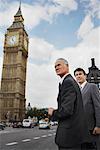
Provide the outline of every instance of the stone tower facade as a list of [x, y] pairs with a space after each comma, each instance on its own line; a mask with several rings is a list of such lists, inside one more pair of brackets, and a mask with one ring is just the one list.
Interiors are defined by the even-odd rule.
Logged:
[[7, 33], [5, 34], [4, 49], [3, 67], [2, 70], [1, 86], [0, 93], [0, 121], [21, 121], [25, 116], [25, 107], [26, 103], [25, 94], [26, 76], [27, 63], [28, 53], [28, 45], [29, 41], [27, 32], [25, 30], [23, 22], [24, 21], [21, 10], [21, 6], [19, 6], [19, 8], [15, 16], [14, 15], [14, 20], [11, 26], [7, 29]]
[[95, 59], [93, 58], [91, 58], [91, 67], [87, 68], [89, 69], [89, 73], [87, 75], [87, 81], [91, 83], [95, 83], [98, 87], [100, 91], [100, 71], [95, 64]]

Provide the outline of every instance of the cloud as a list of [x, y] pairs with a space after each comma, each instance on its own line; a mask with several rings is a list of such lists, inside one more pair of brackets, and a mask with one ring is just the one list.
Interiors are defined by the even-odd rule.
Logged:
[[100, 0], [80, 0], [81, 3], [82, 1], [82, 6], [83, 4], [85, 8], [85, 12], [88, 14], [90, 14], [94, 19], [94, 17], [100, 19]]
[[49, 11], [48, 12], [52, 15], [54, 15], [58, 13], [58, 14], [63, 13], [63, 14], [67, 14], [72, 11], [77, 10], [78, 5], [75, 0], [69, 0], [71, 1], [62, 0], [64, 1], [60, 0], [50, 0], [52, 1], [54, 5], [53, 5], [49, 7]]
[[[38, 3], [30, 4], [31, 5], [24, 3], [22, 5], [22, 13], [25, 20], [25, 26], [30, 30], [36, 26], [42, 21], [40, 20], [44, 20], [50, 23], [52, 23], [54, 18], [59, 14], [67, 14], [72, 11], [77, 9], [77, 3], [73, 0], [71, 0], [66, 2], [66, 0], [61, 1], [59, 0], [52, 0], [52, 5], [50, 5], [47, 1], [43, 6], [43, 4], [36, 2]], [[1, 1], [0, 12], [0, 24], [1, 28], [3, 26], [8, 26], [12, 23], [13, 19], [13, 14], [17, 14], [16, 13], [18, 9], [16, 6], [19, 6], [19, 3], [15, 1], [16, 2], [11, 2], [9, 3], [5, 1]]]
[[[64, 57], [65, 58], [69, 61], [71, 74], [73, 75], [73, 72], [76, 67], [81, 67], [85, 69], [87, 73], [88, 71], [88, 67], [92, 66], [91, 65], [91, 58], [94, 57], [96, 62], [96, 66], [100, 69], [100, 62], [99, 64], [100, 56], [100, 51], [99, 53], [100, 45], [100, 27], [94, 27], [94, 25], [92, 21], [92, 16], [93, 18], [96, 14], [96, 18], [98, 13], [99, 12], [97, 8], [97, 0], [88, 0], [88, 5], [87, 11], [89, 7], [89, 10], [80, 26], [79, 30], [77, 32], [77, 36], [81, 38], [81, 41], [74, 47], [66, 47], [62, 49], [58, 49], [51, 43], [50, 43], [45, 39], [36, 37], [32, 37], [32, 34], [29, 43], [29, 55], [27, 68], [26, 97], [27, 103], [30, 102], [32, 107], [47, 107], [51, 106], [55, 107], [57, 106], [56, 97], [57, 99], [58, 86], [59, 78], [56, 76], [54, 68], [54, 64], [56, 59], [60, 57]], [[34, 5], [30, 5], [25, 3], [22, 4], [22, 13], [25, 20], [25, 24], [28, 29], [30, 30], [39, 24], [41, 20], [44, 20], [50, 23], [52, 23], [52, 22], [56, 16], [63, 13], [63, 14], [67, 14], [71, 12], [72, 11], [77, 10], [78, 5], [77, 4], [74, 0], [66, 1], [68, 0], [48, 0], [50, 3], [45, 3], [45, 5], [44, 5], [40, 3], [34, 3]], [[19, 8], [15, 9], [19, 2], [7, 3], [6, 0], [2, 0], [0, 4], [0, 27], [7, 26], [8, 26], [12, 23], [14, 14], [16, 14], [16, 13], [18, 9]], [[0, 42], [0, 48], [3, 47], [4, 33], [0, 33]], [[0, 75], [1, 77], [2, 63], [2, 58], [0, 55]], [[95, 12], [93, 9], [93, 2], [95, 3], [94, 8], [95, 6]], [[90, 7], [92, 11], [92, 14], [90, 14]], [[84, 0], [85, 3], [86, 0]], [[91, 8], [90, 6], [91, 3]]]
[[37, 38], [38, 37], [34, 37], [30, 39], [29, 52], [31, 54], [30, 57], [34, 59], [34, 61], [38, 62], [40, 65], [41, 62], [44, 63], [42, 62], [47, 63], [50, 59], [51, 55], [55, 48], [54, 47], [54, 46], [43, 39]]
[[98, 17], [96, 18], [100, 19], [100, 1], [98, 0], [90, 0], [90, 5], [89, 3], [90, 12], [89, 10], [90, 14], [94, 17]]
[[[81, 67], [85, 69], [88, 74], [88, 67], [92, 66], [91, 65], [91, 59], [92, 57], [95, 58], [96, 65], [99, 69], [100, 68], [100, 64], [99, 62], [100, 58], [100, 54], [99, 49], [100, 48], [99, 41], [99, 37], [100, 27], [96, 27], [98, 28], [91, 29], [91, 30], [76, 47], [72, 47], [61, 49], [56, 49], [52, 44], [47, 42], [45, 39], [41, 39], [36, 37], [31, 38], [30, 41], [29, 54], [29, 58], [27, 59], [31, 58], [31, 62], [30, 60], [28, 60], [27, 73], [27, 79], [26, 93], [26, 97], [27, 103], [30, 102], [33, 107], [47, 107], [52, 106], [56, 108], [57, 106], [57, 102], [56, 102], [58, 90], [58, 86], [59, 78], [56, 76], [54, 66], [55, 60], [60, 57], [64, 57], [65, 58], [69, 61], [70, 69], [71, 74], [73, 75], [73, 71], [78, 67]], [[39, 64], [33, 61], [35, 60], [43, 60], [48, 62]], [[0, 64], [0, 69], [1, 67], [1, 62]], [[1, 68], [0, 70], [0, 75], [1, 73]]]
[[4, 40], [4, 35], [1, 31], [0, 33], [0, 47], [3, 48]]
[[69, 10], [69, 11], [73, 10], [76, 10], [78, 5], [76, 1], [74, 0], [67, 1], [65, 0], [61, 1], [63, 0], [50, 0], [56, 5], [58, 5], [62, 7], [62, 8], [66, 8], [63, 10], [67, 9], [66, 10], [65, 12]]
[[12, 2], [12, 4], [5, 1], [1, 1], [0, 4], [0, 25], [1, 27], [10, 26], [8, 25], [12, 24], [14, 13], [15, 15], [18, 9], [17, 7], [16, 7], [18, 3], [14, 2]]
[[82, 38], [83, 39], [86, 35], [87, 37], [87, 34], [91, 31], [94, 26], [93, 22], [92, 24], [91, 16], [89, 15], [87, 15], [84, 19], [81, 25], [80, 24], [80, 28], [79, 28], [77, 33], [78, 37]]
[[56, 107], [57, 90], [57, 81], [54, 70], [53, 66], [50, 64], [43, 64], [39, 66], [40, 65], [32, 64], [28, 63], [27, 78], [27, 89], [26, 91], [27, 103], [29, 102], [33, 105], [31, 106], [40, 107], [45, 107], [52, 106]]
[[22, 11], [23, 9], [23, 15], [24, 13], [23, 17], [25, 18], [25, 24], [28, 29], [32, 29], [33, 28], [39, 24], [41, 20], [49, 21], [48, 17], [48, 13], [47, 15], [45, 7], [41, 6], [40, 4], [36, 5], [33, 5], [23, 4]]
[[[29, 54], [33, 60], [34, 60], [35, 56], [32, 54], [38, 54], [36, 58], [37, 59], [43, 59], [46, 57], [46, 59], [49, 58], [47, 63], [38, 64], [33, 62], [29, 63], [31, 62], [28, 63], [27, 78], [27, 102], [30, 102], [32, 106], [44, 107], [46, 106], [47, 107], [51, 106], [56, 107], [57, 103], [56, 101], [58, 89], [57, 86], [58, 86], [59, 78], [56, 76], [54, 66], [55, 60], [60, 57], [64, 57], [65, 58], [69, 61], [70, 69], [71, 74], [73, 75], [73, 71], [78, 67], [81, 67], [85, 69], [88, 74], [88, 67], [91, 67], [91, 58], [95, 58], [96, 65], [99, 69], [100, 68], [100, 64], [99, 62], [100, 58], [100, 54], [99, 49], [100, 48], [99, 41], [99, 35], [100, 27], [92, 29], [91, 30], [85, 37], [76, 47], [72, 47], [61, 49], [57, 49], [49, 43], [43, 39], [34, 38], [31, 40], [35, 42], [34, 43], [32, 47], [31, 46], [30, 54]], [[42, 55], [42, 57], [40, 58], [40, 55], [35, 51], [41, 51]], [[44, 50], [48, 51], [45, 54], [44, 52], [42, 53]], [[48, 54], [48, 53], [50, 49], [52, 53]], [[40, 44], [40, 50], [38, 47]], [[51, 50], [51, 47], [53, 47], [53, 50]]]
[[100, 45], [100, 27], [96, 27], [98, 28], [94, 28], [87, 33], [85, 37], [84, 35], [83, 42], [80, 44], [78, 45], [86, 45], [84, 46], [94, 49], [92, 48], [96, 48], [98, 51], [99, 53]]

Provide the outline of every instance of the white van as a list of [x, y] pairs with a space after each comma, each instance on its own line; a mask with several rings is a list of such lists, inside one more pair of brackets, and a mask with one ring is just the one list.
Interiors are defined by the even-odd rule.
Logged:
[[32, 119], [24, 119], [22, 123], [23, 128], [24, 127], [28, 127], [33, 128], [34, 126]]
[[39, 121], [39, 129], [50, 129], [50, 123], [49, 122], [44, 120], [45, 119], [43, 119]]

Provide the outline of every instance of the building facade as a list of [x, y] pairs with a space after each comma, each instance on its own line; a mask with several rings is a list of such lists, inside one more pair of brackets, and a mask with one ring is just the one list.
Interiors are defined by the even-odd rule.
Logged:
[[100, 91], [100, 71], [95, 64], [95, 60], [93, 57], [91, 60], [91, 67], [87, 68], [89, 69], [89, 73], [87, 75], [87, 81], [91, 83], [95, 83], [98, 87]]
[[25, 31], [24, 24], [24, 19], [22, 15], [21, 8], [21, 6], [19, 6], [19, 8], [17, 12], [14, 17], [14, 20], [12, 24], [7, 30], [6, 35], [5, 33], [4, 50], [3, 64], [2, 73], [1, 83], [0, 96], [0, 121], [20, 121], [24, 118], [25, 114], [26, 101], [25, 96], [26, 78], [27, 61], [28, 55], [28, 45], [29, 41], [27, 32]]

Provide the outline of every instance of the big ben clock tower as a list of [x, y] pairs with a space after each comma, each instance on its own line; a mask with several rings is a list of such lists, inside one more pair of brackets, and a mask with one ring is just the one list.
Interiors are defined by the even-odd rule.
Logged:
[[12, 121], [21, 121], [25, 116], [25, 107], [26, 103], [25, 94], [26, 76], [26, 72], [28, 53], [28, 35], [26, 31], [25, 30], [23, 22], [24, 21], [21, 10], [21, 5], [20, 5], [18, 10], [14, 17], [14, 20], [11, 26], [7, 29], [7, 33], [5, 34], [4, 49], [4, 56], [3, 60], [2, 77], [1, 81], [0, 100], [0, 121], [7, 121], [5, 120]]

